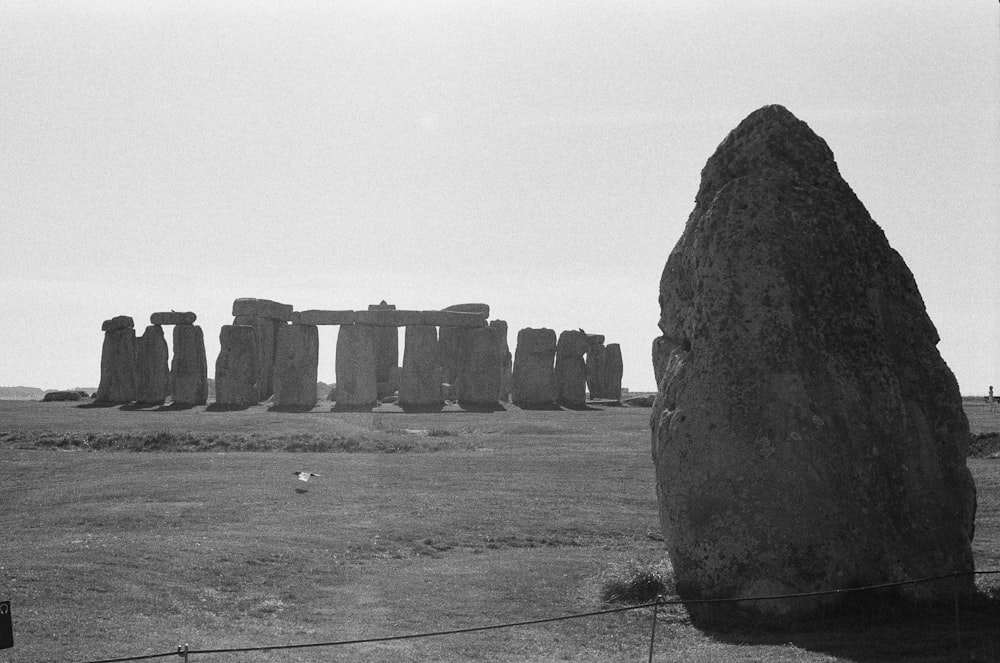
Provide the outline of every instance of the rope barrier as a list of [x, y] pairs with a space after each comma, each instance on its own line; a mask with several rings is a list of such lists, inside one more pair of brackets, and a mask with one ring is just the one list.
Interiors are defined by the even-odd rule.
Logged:
[[891, 588], [939, 581], [957, 577], [1000, 574], [1000, 569], [975, 571], [957, 572], [919, 579], [890, 582], [858, 587], [785, 594], [734, 598], [680, 599], [666, 600], [661, 596], [650, 602], [622, 607], [544, 618], [429, 632], [311, 643], [211, 649], [190, 649], [188, 645], [178, 645], [176, 651], [164, 653], [118, 658], [87, 661], [86, 663], [121, 663], [174, 656], [181, 656], [186, 663], [189, 655], [259, 652], [375, 643], [480, 632], [562, 621], [630, 611], [653, 607], [653, 623], [651, 629], [650, 657], [652, 652], [657, 612], [660, 606], [776, 600], [814, 597]]

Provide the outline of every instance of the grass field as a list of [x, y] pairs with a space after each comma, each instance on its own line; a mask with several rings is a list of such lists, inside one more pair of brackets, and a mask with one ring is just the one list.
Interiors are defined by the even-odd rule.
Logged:
[[[649, 449], [648, 408], [596, 408], [589, 411], [404, 414], [396, 412], [330, 413], [328, 404], [308, 413], [273, 412], [262, 406], [236, 412], [79, 407], [76, 403], [0, 402], [0, 495], [4, 512], [0, 549], [0, 599], [12, 601], [15, 648], [0, 651], [0, 661], [83, 661], [169, 652], [182, 643], [201, 649], [311, 643], [435, 631], [601, 610], [600, 583], [628, 564], [650, 565], [663, 561]], [[682, 608], [661, 609], [654, 652], [656, 661], [1000, 661], [1000, 614], [992, 604], [876, 621], [866, 614], [803, 630], [707, 632], [692, 627]], [[645, 661], [649, 650], [650, 611], [642, 610], [509, 629], [374, 644], [190, 657], [196, 661]], [[971, 459], [979, 493], [975, 550], [977, 568], [1000, 568], [1000, 460]], [[966, 407], [974, 432], [1000, 431], [1000, 415], [971, 400]], [[147, 441], [177, 442], [194, 453], [116, 451]], [[307, 483], [297, 481], [292, 472], [301, 469], [322, 475]]]

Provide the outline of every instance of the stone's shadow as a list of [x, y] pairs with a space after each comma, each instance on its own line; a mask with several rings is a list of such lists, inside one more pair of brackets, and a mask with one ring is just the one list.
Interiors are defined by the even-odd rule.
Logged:
[[288, 405], [284, 406], [276, 405], [272, 405], [267, 408], [268, 412], [304, 413], [308, 413], [312, 412], [315, 406], [308, 406], [302, 405], [298, 406]]
[[223, 412], [244, 411], [253, 406], [249, 405], [225, 404], [212, 403], [206, 407], [206, 412]]
[[122, 405], [119, 410], [126, 411], [139, 411], [152, 410], [156, 408], [161, 408], [164, 406], [164, 402], [154, 403], [149, 403], [133, 402], [133, 403]]
[[458, 404], [461, 409], [468, 412], [483, 413], [488, 413], [492, 412], [505, 411], [505, 409], [499, 402], [493, 403], [467, 403], [459, 402]]
[[397, 403], [397, 407], [404, 413], [410, 414], [431, 413], [438, 413], [442, 412], [444, 408], [444, 404], [436, 405], [400, 405]]
[[367, 405], [355, 405], [334, 403], [331, 407], [330, 412], [370, 412], [379, 405], [375, 404]]
[[186, 411], [198, 406], [194, 404], [180, 403], [172, 403], [168, 404], [162, 405], [153, 409], [152, 412], [163, 412]]
[[124, 407], [128, 406], [128, 403], [104, 401], [93, 401], [93, 402], [76, 405], [74, 407], [82, 409], [103, 409], [115, 407]]
[[513, 403], [514, 407], [522, 410], [531, 411], [560, 411], [562, 408], [554, 403]]
[[[927, 605], [909, 602], [885, 594], [873, 599], [852, 599], [821, 614], [790, 620], [787, 626], [763, 623], [760, 618], [741, 613], [741, 618], [724, 623], [692, 617], [692, 624], [706, 635], [720, 642], [736, 645], [765, 646], [793, 646], [806, 650], [834, 656], [839, 660], [861, 663], [881, 663], [885, 661], [1000, 661], [1000, 600], [976, 596], [957, 605], [949, 601]], [[728, 610], [730, 618], [736, 614]]]
[[304, 488], [297, 488], [296, 487], [295, 492], [299, 494], [304, 494], [309, 492], [308, 489]]
[[586, 404], [561, 404], [558, 406], [562, 409], [573, 411], [597, 411], [601, 409], [599, 408], [591, 407]]

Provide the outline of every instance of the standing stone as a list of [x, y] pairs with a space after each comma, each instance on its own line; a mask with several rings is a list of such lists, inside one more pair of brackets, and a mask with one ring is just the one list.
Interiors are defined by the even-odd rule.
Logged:
[[512, 375], [512, 400], [514, 404], [523, 407], [552, 407], [557, 396], [553, 363], [557, 344], [555, 331], [547, 328], [523, 328], [518, 333]]
[[318, 380], [318, 328], [314, 325], [291, 324], [279, 326], [277, 330], [274, 373], [273, 378], [274, 386], [273, 403], [275, 407], [313, 408], [318, 400], [317, 384]]
[[367, 325], [344, 325], [339, 328], [336, 350], [336, 374], [337, 392], [336, 409], [370, 409], [377, 404], [377, 396], [375, 366], [375, 328]]
[[[461, 359], [464, 353], [462, 346], [468, 328], [456, 327], [441, 325], [439, 336], [439, 349], [443, 382], [452, 385], [456, 385], [461, 371]], [[441, 310], [463, 313], [473, 313], [482, 314], [488, 317], [489, 313], [489, 305], [480, 303], [469, 303], [449, 306]]]
[[[659, 392], [652, 415], [652, 444], [661, 522], [682, 599], [747, 596], [828, 590], [973, 571], [971, 539], [976, 502], [974, 484], [965, 462], [969, 430], [956, 380], [936, 349], [938, 338], [909, 269], [842, 177], [827, 143], [781, 106], [768, 106], [754, 112], [729, 134], [705, 166], [694, 209], [665, 266], [660, 284]], [[774, 620], [815, 611], [841, 597], [746, 602], [738, 608]], [[964, 575], [933, 583], [900, 587], [897, 592], [912, 599], [950, 601], [973, 590], [973, 576]], [[695, 607], [695, 614], [714, 619], [736, 618], [719, 608]]]
[[[380, 326], [375, 328], [375, 342], [376, 362], [375, 366], [377, 397], [381, 399], [390, 396], [397, 390], [398, 386], [392, 379], [394, 373], [393, 369], [397, 368], [399, 363], [398, 348], [398, 328], [390, 326]], [[396, 306], [388, 304], [383, 299], [380, 304], [367, 306], [369, 311], [386, 310], [396, 310]]]
[[600, 335], [587, 334], [586, 372], [587, 376], [586, 380], [590, 398], [607, 398], [606, 394], [607, 390], [605, 383], [606, 363], [606, 349], [604, 343], [605, 336]]
[[587, 371], [584, 356], [588, 349], [586, 332], [579, 330], [567, 330], [560, 334], [556, 349], [555, 374], [557, 394], [556, 402], [560, 405], [572, 408], [582, 408], [586, 406], [586, 391]]
[[603, 382], [604, 388], [604, 398], [614, 400], [620, 402], [622, 398], [623, 361], [619, 343], [612, 343], [607, 345], [605, 349], [604, 378]]
[[155, 324], [146, 327], [144, 334], [136, 340], [136, 394], [135, 401], [144, 404], [163, 404], [169, 395], [171, 390], [169, 363], [169, 353], [162, 326]]
[[173, 330], [173, 355], [171, 366], [173, 401], [174, 405], [206, 405], [208, 394], [207, 371], [207, 361], [202, 327], [195, 325], [176, 325]]
[[222, 406], [250, 406], [260, 402], [257, 381], [259, 374], [256, 334], [254, 326], [223, 325], [220, 332], [220, 350], [215, 366], [216, 404]]
[[258, 373], [255, 381], [258, 386], [259, 400], [266, 400], [274, 393], [273, 380], [275, 358], [276, 340], [279, 327], [286, 326], [284, 322], [271, 318], [247, 315], [247, 316], [235, 316], [233, 324], [239, 326], [251, 326], [255, 330]]
[[94, 397], [96, 402], [119, 403], [128, 403], [136, 399], [136, 382], [135, 369], [136, 339], [132, 318], [127, 316], [119, 316], [103, 322], [102, 328], [105, 332], [101, 360], [101, 374], [99, 387]]
[[437, 328], [433, 326], [407, 326], [405, 331], [403, 365], [399, 380], [399, 406], [405, 410], [440, 410], [443, 406], [441, 371], [439, 364]]
[[479, 409], [497, 406], [504, 361], [503, 340], [500, 327], [483, 327], [466, 330], [461, 345], [462, 350], [459, 373], [456, 386], [456, 397], [461, 408], [468, 409]]
[[504, 403], [509, 402], [511, 397], [512, 357], [507, 339], [508, 333], [508, 325], [506, 321], [502, 320], [494, 320], [489, 322], [489, 326], [498, 330], [500, 346], [503, 354], [503, 364], [501, 368], [500, 379], [500, 385], [497, 400]]

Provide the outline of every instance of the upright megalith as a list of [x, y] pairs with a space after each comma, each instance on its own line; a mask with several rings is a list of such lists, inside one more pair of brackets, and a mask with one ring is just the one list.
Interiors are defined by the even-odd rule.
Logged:
[[257, 341], [255, 327], [247, 325], [223, 325], [220, 332], [220, 351], [215, 364], [215, 386], [216, 394], [215, 403], [220, 406], [237, 407], [254, 405], [259, 402], [259, 391], [257, 382], [259, 374]]
[[278, 328], [285, 325], [293, 316], [293, 306], [266, 299], [246, 298], [239, 298], [234, 301], [232, 311], [234, 325], [248, 325], [254, 327], [256, 334], [258, 358], [258, 372], [257, 381], [260, 400], [264, 400], [270, 397], [274, 391], [273, 380], [275, 351], [276, 347]]
[[128, 403], [136, 399], [136, 377], [135, 373], [136, 341], [133, 318], [126, 316], [117, 316], [102, 323], [102, 329], [105, 333], [102, 347], [100, 383], [94, 397], [96, 402], [119, 403]]
[[441, 371], [439, 364], [437, 328], [433, 326], [422, 325], [405, 327], [403, 364], [399, 379], [399, 395], [398, 404], [402, 409], [419, 411], [440, 410], [443, 406]]
[[468, 329], [462, 338], [458, 378], [455, 386], [456, 395], [460, 408], [469, 409], [497, 408], [504, 362], [504, 347], [501, 327], [488, 327]]
[[[448, 325], [441, 325], [439, 335], [439, 349], [443, 382], [456, 386], [461, 369], [462, 345], [469, 329]], [[480, 315], [484, 321], [489, 315], [489, 304], [479, 303], [454, 304], [443, 309], [443, 311]]]
[[503, 356], [497, 400], [504, 403], [511, 401], [512, 361], [513, 357], [508, 344], [508, 325], [506, 321], [502, 320], [493, 320], [489, 322], [489, 326], [496, 329], [499, 336], [500, 350]]
[[312, 408], [318, 400], [317, 388], [318, 372], [318, 328], [314, 325], [291, 324], [279, 326], [277, 332], [273, 382], [274, 386], [273, 405], [277, 407], [290, 408]]
[[514, 357], [511, 382], [512, 402], [520, 407], [537, 408], [553, 407], [557, 395], [554, 370], [554, 361], [557, 342], [555, 330], [546, 328], [524, 328], [518, 332]]
[[173, 356], [171, 364], [171, 375], [173, 404], [178, 405], [206, 405], [208, 394], [207, 371], [207, 362], [203, 331], [199, 325], [181, 324], [173, 328]]
[[620, 344], [616, 343], [610, 343], [605, 348], [603, 390], [603, 398], [614, 400], [620, 402], [622, 394], [623, 361]]
[[336, 350], [335, 371], [336, 375], [337, 393], [335, 408], [339, 410], [367, 410], [377, 405], [377, 394], [375, 364], [375, 327], [367, 325], [344, 325], [339, 328]]
[[[679, 594], [685, 600], [819, 591], [969, 572], [976, 488], [964, 461], [969, 433], [957, 383], [936, 348], [938, 337], [909, 269], [841, 176], [829, 146], [805, 124], [779, 105], [756, 110], [728, 135], [705, 165], [693, 212], [666, 263], [660, 283], [660, 342], [654, 345], [654, 366], [661, 379], [651, 421], [660, 515]], [[738, 608], [777, 620], [814, 611], [841, 598], [829, 596], [742, 603]], [[928, 584], [905, 585], [896, 590], [914, 599], [951, 600], [973, 589], [973, 576], [963, 575]], [[696, 616], [726, 618], [721, 607], [691, 606]]]
[[588, 350], [587, 335], [583, 330], [567, 330], [560, 334], [556, 348], [555, 375], [557, 394], [556, 400], [557, 404], [571, 408], [582, 408], [586, 406], [586, 394], [587, 372], [584, 356]]
[[[398, 374], [393, 370], [399, 366], [398, 345], [398, 328], [393, 326], [380, 326], [375, 328], [375, 365], [377, 397], [381, 399], [391, 395], [399, 387], [393, 381], [393, 376]], [[369, 305], [368, 311], [381, 311], [396, 310], [396, 305], [387, 304], [383, 299], [379, 304]]]
[[171, 381], [169, 367], [169, 353], [162, 326], [155, 323], [146, 327], [143, 335], [136, 340], [136, 355], [135, 366], [136, 388], [135, 400], [143, 404], [163, 404], [171, 393]]
[[587, 334], [586, 369], [586, 380], [590, 398], [607, 398], [605, 394], [607, 390], [605, 383], [606, 375], [606, 349], [604, 343], [605, 338], [603, 335]]

